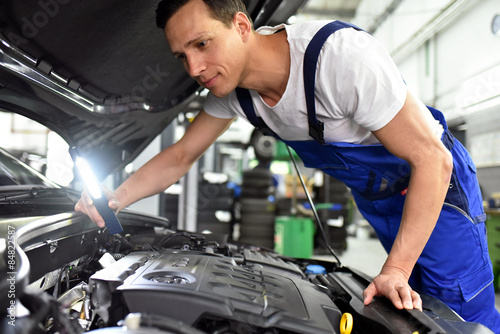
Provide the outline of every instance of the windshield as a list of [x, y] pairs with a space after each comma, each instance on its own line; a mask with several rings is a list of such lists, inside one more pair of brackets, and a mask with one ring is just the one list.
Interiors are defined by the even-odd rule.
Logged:
[[58, 188], [59, 186], [45, 178], [44, 176], [32, 169], [17, 159], [6, 151], [0, 148], [0, 190], [4, 187], [8, 186], [25, 185], [37, 185], [49, 187], [54, 187]]

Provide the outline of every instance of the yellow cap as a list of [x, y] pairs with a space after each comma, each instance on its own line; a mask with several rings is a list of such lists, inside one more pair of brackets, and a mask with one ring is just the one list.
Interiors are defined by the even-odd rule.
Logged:
[[353, 318], [351, 314], [346, 312], [342, 315], [340, 323], [340, 333], [343, 334], [351, 334], [353, 326]]

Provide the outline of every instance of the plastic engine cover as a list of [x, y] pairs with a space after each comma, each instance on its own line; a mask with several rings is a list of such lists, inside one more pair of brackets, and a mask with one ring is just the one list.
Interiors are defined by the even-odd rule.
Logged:
[[262, 328], [274, 328], [299, 333], [337, 333], [340, 319], [342, 314], [329, 297], [315, 285], [306, 280], [298, 268], [274, 258], [266, 258], [259, 254], [246, 251], [244, 264], [237, 264], [233, 258], [182, 251], [169, 251], [164, 253], [146, 252], [138, 252], [132, 253], [93, 275], [91, 279], [96, 282], [104, 280], [114, 293], [121, 293], [130, 312], [154, 313], [177, 319], [187, 324], [195, 325], [206, 317], [222, 319]]

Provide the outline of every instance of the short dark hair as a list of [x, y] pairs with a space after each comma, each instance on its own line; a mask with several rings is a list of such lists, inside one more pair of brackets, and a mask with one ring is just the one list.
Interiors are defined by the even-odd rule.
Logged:
[[[241, 0], [203, 0], [208, 7], [213, 18], [220, 21], [227, 26], [231, 26], [234, 15], [238, 12], [243, 12], [247, 17], [252, 25], [253, 25], [250, 15], [249, 15], [245, 6]], [[160, 29], [164, 29], [168, 21], [177, 11], [191, 0], [164, 0], [160, 1], [156, 10], [156, 24]]]

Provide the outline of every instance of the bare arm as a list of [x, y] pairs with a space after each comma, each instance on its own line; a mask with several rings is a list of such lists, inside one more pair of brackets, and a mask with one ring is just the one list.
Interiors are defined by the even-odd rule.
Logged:
[[[167, 148], [154, 157], [132, 175], [121, 185], [116, 190], [114, 194], [107, 194], [110, 199], [110, 207], [115, 210], [120, 210], [141, 199], [158, 193], [164, 190], [176, 182], [190, 169], [192, 165], [215, 141], [229, 126], [234, 119], [222, 119], [211, 116], [204, 111], [201, 111], [194, 120], [187, 130], [183, 137], [176, 143]], [[101, 217], [85, 193], [75, 207], [75, 210], [85, 212], [98, 226], [103, 227], [104, 223]]]
[[416, 308], [421, 309], [421, 299], [408, 285], [408, 280], [415, 264], [426, 244], [434, 228], [438, 218], [449, 186], [451, 172], [453, 167], [450, 153], [432, 131], [425, 119], [426, 112], [409, 92], [404, 106], [391, 122], [374, 134], [385, 147], [393, 154], [407, 161], [411, 167], [411, 176], [402, 216], [401, 224], [393, 246], [385, 263], [380, 273], [365, 291], [365, 304], [370, 303], [373, 297], [377, 295], [389, 298], [397, 308]]

